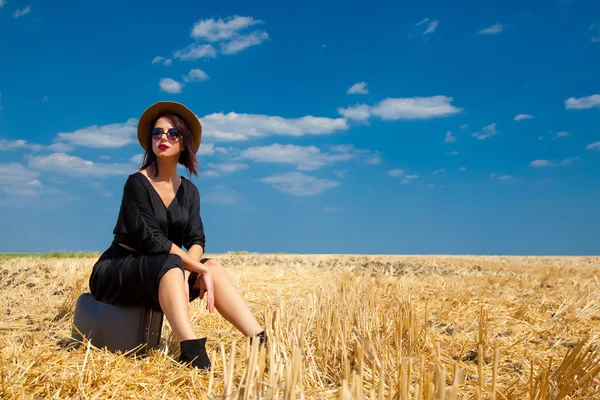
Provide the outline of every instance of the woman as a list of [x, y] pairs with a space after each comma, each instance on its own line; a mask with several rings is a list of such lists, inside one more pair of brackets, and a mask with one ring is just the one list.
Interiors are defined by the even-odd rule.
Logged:
[[266, 341], [265, 332], [250, 311], [237, 289], [228, 278], [223, 268], [217, 261], [204, 257], [205, 237], [200, 212], [200, 198], [197, 188], [191, 181], [177, 174], [177, 164], [183, 164], [188, 171], [188, 175], [197, 174], [197, 152], [200, 144], [202, 131], [201, 123], [194, 113], [182, 104], [164, 101], [153, 104], [145, 110], [139, 121], [137, 130], [138, 140], [145, 152], [142, 166], [139, 171], [128, 176], [124, 186], [122, 201], [111, 246], [104, 252], [94, 266], [89, 282], [91, 292], [96, 300], [120, 306], [143, 305], [162, 310], [181, 346], [179, 361], [201, 369], [209, 369], [211, 364], [205, 348], [206, 338], [198, 339], [190, 321], [188, 303], [197, 298], [207, 298], [206, 309], [211, 313], [215, 309], [246, 336], [259, 338], [261, 342]]

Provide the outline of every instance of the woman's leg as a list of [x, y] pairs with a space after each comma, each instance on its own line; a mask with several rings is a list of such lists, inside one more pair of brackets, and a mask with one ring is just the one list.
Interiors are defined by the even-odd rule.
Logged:
[[[225, 271], [221, 264], [214, 260], [210, 259], [203, 264], [210, 269], [213, 280], [214, 298], [215, 307], [220, 314], [240, 331], [245, 335], [251, 337], [256, 335], [264, 330], [252, 314], [238, 290], [227, 276]], [[198, 277], [194, 285], [194, 289], [201, 289], [202, 279]]]
[[167, 319], [175, 335], [180, 342], [186, 340], [197, 339], [189, 315], [189, 308], [188, 285], [184, 278], [184, 272], [178, 268], [172, 268], [165, 273], [160, 280], [158, 296], [161, 308]]

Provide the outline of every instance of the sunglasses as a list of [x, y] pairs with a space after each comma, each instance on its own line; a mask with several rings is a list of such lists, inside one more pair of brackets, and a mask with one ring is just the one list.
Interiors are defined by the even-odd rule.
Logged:
[[[176, 128], [172, 128], [167, 131], [167, 138], [172, 141], [176, 140], [181, 134]], [[152, 129], [151, 134], [154, 140], [159, 140], [165, 132], [162, 128], [156, 128]]]

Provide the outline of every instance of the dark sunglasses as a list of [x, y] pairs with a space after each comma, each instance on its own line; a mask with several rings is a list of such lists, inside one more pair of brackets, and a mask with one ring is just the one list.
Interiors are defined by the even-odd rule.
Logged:
[[[172, 128], [167, 131], [167, 136], [168, 140], [176, 140], [181, 134], [176, 128]], [[161, 138], [165, 131], [161, 128], [153, 128], [151, 132], [153, 139], [158, 140]]]

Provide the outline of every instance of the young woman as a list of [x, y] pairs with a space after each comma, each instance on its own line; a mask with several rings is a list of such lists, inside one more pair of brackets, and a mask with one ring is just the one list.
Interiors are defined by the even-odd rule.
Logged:
[[200, 212], [200, 197], [197, 187], [188, 179], [177, 174], [177, 164], [183, 164], [188, 171], [188, 175], [197, 174], [197, 152], [200, 144], [202, 131], [201, 123], [194, 113], [182, 104], [164, 101], [153, 104], [145, 110], [139, 121], [137, 131], [138, 140], [145, 152], [142, 166], [138, 172], [129, 175], [124, 185], [122, 201], [111, 246], [102, 254], [94, 266], [89, 280], [90, 290], [96, 300], [122, 306], [143, 305], [162, 310], [180, 344], [180, 361], [201, 369], [209, 369], [211, 364], [205, 348], [206, 338], [198, 339], [191, 324], [188, 305], [193, 299], [206, 297], [206, 309], [211, 313], [215, 309], [244, 335], [266, 341], [265, 331], [253, 316], [237, 289], [228, 278], [222, 266], [215, 260], [203, 257], [205, 249], [205, 237]]

